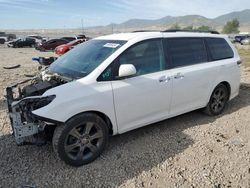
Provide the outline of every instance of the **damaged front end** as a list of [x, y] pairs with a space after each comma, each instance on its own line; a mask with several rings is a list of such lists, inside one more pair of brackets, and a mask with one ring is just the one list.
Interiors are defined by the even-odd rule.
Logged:
[[41, 145], [46, 143], [46, 139], [48, 135], [46, 135], [45, 129], [48, 125], [52, 127], [58, 123], [51, 120], [52, 121], [39, 117], [32, 113], [32, 111], [45, 107], [49, 104], [55, 99], [55, 95], [46, 96], [42, 96], [47, 90], [60, 85], [67, 83], [68, 81], [57, 75], [47, 74], [49, 73], [44, 73], [32, 79], [28, 80], [7, 88], [6, 93], [9, 115], [14, 136], [17, 144], [19, 145], [32, 144]]

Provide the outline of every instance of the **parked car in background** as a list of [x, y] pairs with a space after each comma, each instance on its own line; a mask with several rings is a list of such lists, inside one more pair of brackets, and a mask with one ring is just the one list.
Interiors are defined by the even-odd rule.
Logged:
[[7, 40], [8, 41], [7, 37], [0, 37], [0, 44], [4, 44]]
[[13, 41], [7, 43], [7, 46], [10, 47], [16, 48], [27, 47], [35, 47], [36, 43], [35, 39], [31, 38], [26, 37], [28, 38], [24, 38], [22, 39], [20, 38]]
[[238, 35], [236, 36], [235, 37], [235, 42], [237, 42], [241, 44], [243, 44], [240, 42], [243, 42], [241, 41], [250, 37], [249, 35]]
[[66, 53], [70, 50], [75, 46], [81, 43], [85, 42], [85, 40], [83, 39], [79, 39], [75, 40], [66, 44], [61, 45], [55, 48], [55, 52], [56, 54], [61, 56], [62, 55]]
[[76, 37], [63, 37], [59, 39], [62, 39], [67, 40], [69, 42], [73, 41], [77, 39]]
[[14, 34], [8, 34], [4, 32], [0, 32], [0, 37], [2, 40], [5, 39], [5, 42], [14, 40], [15, 38], [16, 40], [16, 35]]
[[17, 144], [21, 145], [37, 138], [37, 142], [41, 143], [43, 134], [53, 135], [52, 142], [54, 150], [61, 159], [73, 166], [79, 166], [90, 163], [100, 156], [107, 144], [110, 135], [116, 135], [195, 110], [201, 109], [210, 116], [216, 116], [222, 114], [228, 102], [239, 94], [241, 61], [238, 52], [225, 35], [206, 33], [178, 32], [173, 33], [165, 32], [140, 32], [116, 34], [97, 38], [81, 44], [57, 60], [28, 86], [18, 90], [19, 94], [13, 94], [13, 87], [7, 88], [7, 101], [12, 127]]
[[39, 36], [40, 35], [29, 35], [26, 37], [30, 38], [34, 38], [36, 41], [36, 43], [40, 43], [48, 41], [47, 40], [47, 38]]
[[250, 45], [250, 37], [243, 39], [241, 42], [242, 45]]
[[79, 39], [86, 39], [86, 36], [83, 34], [79, 34], [81, 35], [77, 35], [76, 38]]
[[82, 35], [84, 34], [80, 35], [77, 35], [76, 38], [78, 39], [82, 39], [86, 41], [91, 40], [91, 38], [90, 37], [86, 37], [86, 35]]
[[36, 49], [42, 51], [48, 51], [55, 50], [55, 48], [63, 44], [66, 44], [70, 41], [63, 39], [53, 39], [42, 43], [38, 43], [36, 46]]

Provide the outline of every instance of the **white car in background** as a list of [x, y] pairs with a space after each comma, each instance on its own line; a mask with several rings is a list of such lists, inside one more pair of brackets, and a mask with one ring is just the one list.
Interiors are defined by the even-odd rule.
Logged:
[[40, 35], [28, 35], [27, 38], [31, 38], [35, 39], [36, 43], [42, 43], [48, 40], [47, 38], [39, 36]]
[[8, 40], [8, 38], [6, 37], [0, 37], [0, 44], [5, 44]]
[[241, 44], [244, 45], [250, 45], [250, 37], [247, 38], [241, 41]]
[[21, 89], [19, 93], [20, 98], [14, 98], [12, 87], [7, 88], [7, 94], [10, 117], [16, 141], [20, 145], [28, 142], [31, 137], [40, 143], [42, 135], [53, 135], [53, 147], [58, 156], [69, 165], [80, 166], [94, 161], [102, 152], [107, 144], [109, 136], [123, 133], [197, 109], [202, 109], [208, 115], [215, 116], [222, 113], [228, 101], [239, 95], [240, 79], [240, 58], [236, 50], [227, 37], [219, 34], [183, 32], [133, 32], [99, 37], [79, 45], [63, 56], [59, 58], [44, 72], [29, 85]]

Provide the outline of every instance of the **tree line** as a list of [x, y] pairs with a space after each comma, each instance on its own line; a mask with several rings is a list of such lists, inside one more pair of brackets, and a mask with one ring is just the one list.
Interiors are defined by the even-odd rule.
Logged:
[[[222, 32], [222, 33], [229, 34], [235, 34], [240, 32], [239, 30], [240, 24], [239, 20], [235, 18], [235, 19], [232, 20], [227, 22], [224, 26]], [[195, 27], [191, 25], [192, 26], [183, 27], [183, 28], [177, 23], [173, 25], [172, 25], [170, 29], [173, 29], [180, 30], [178, 29], [187, 30], [193, 31], [192, 30], [208, 31], [212, 31], [214, 29], [211, 27], [206, 25], [198, 26], [200, 27]]]

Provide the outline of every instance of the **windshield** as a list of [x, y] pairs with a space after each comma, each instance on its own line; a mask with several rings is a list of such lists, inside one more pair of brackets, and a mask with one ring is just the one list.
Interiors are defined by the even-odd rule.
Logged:
[[84, 43], [77, 46], [73, 49], [61, 57], [56, 60], [49, 68], [49, 71], [53, 73], [57, 73], [64, 76], [70, 77], [75, 79], [84, 77], [91, 73], [94, 69], [95, 69], [105, 60], [124, 44], [126, 43], [126, 41], [114, 40], [91, 40], [89, 41]]

